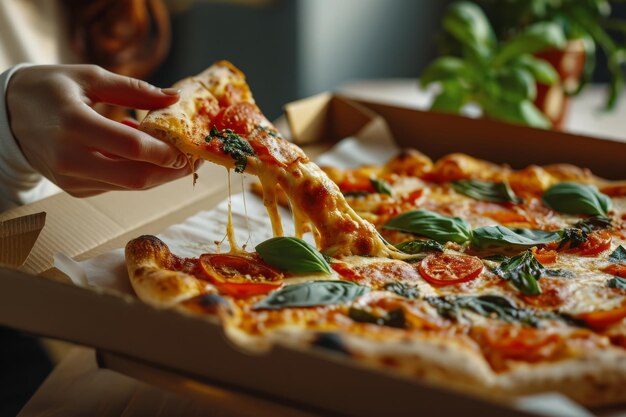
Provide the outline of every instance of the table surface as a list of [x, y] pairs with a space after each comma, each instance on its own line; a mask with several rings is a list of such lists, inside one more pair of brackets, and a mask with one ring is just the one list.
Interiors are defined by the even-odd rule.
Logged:
[[[89, 415], [96, 417], [122, 416], [129, 417], [149, 415], [154, 416], [182, 415], [189, 416], [226, 415], [230, 416], [241, 415], [241, 410], [231, 404], [197, 402], [160, 389], [109, 370], [98, 369], [93, 349], [75, 348], [63, 359], [21, 411], [18, 417], [69, 417]], [[626, 131], [623, 119], [626, 114], [626, 104], [622, 100], [613, 112], [608, 113], [601, 110], [604, 97], [604, 86], [590, 86], [572, 101], [565, 125], [565, 131], [616, 140], [626, 141]], [[427, 109], [432, 98], [432, 94], [419, 88], [416, 79], [389, 79], [381, 80], [355, 81], [344, 85], [338, 89], [339, 93], [354, 98], [420, 109]]]

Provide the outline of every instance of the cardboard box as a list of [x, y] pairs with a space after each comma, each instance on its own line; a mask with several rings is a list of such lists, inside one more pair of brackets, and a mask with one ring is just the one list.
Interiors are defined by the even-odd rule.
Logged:
[[[173, 384], [190, 395], [197, 395], [197, 383], [204, 383], [264, 401], [275, 401], [310, 413], [373, 416], [382, 414], [415, 415], [429, 411], [444, 415], [455, 413], [488, 416], [513, 416], [536, 415], [502, 404], [433, 386], [377, 369], [371, 369], [329, 352], [312, 350], [302, 351], [278, 345], [266, 355], [252, 354], [232, 345], [224, 336], [220, 325], [212, 321], [153, 308], [130, 296], [104, 290], [79, 288], [67, 283], [52, 267], [52, 257], [57, 251], [81, 260], [123, 245], [130, 239], [144, 233], [156, 234], [166, 226], [181, 221], [199, 210], [210, 208], [226, 196], [226, 171], [206, 163], [200, 172], [201, 180], [193, 190], [188, 178], [147, 191], [112, 193], [79, 201], [63, 194], [0, 215], [3, 236], [0, 262], [12, 267], [0, 269], [0, 324], [36, 334], [70, 341], [97, 348], [102, 365], [171, 389]], [[626, 154], [626, 144], [605, 140], [507, 125], [491, 121], [466, 119], [458, 116], [430, 113], [365, 102], [353, 102], [327, 93], [287, 105], [286, 113], [294, 140], [312, 154], [349, 135], [371, 140], [391, 130], [401, 146], [413, 146], [435, 158], [443, 154], [458, 151], [517, 167], [534, 163], [569, 162], [589, 167], [606, 178], [626, 178], [622, 156]], [[26, 259], [24, 250], [34, 241], [32, 251]], [[173, 375], [181, 379], [172, 384]], [[46, 213], [42, 229], [42, 214]]]

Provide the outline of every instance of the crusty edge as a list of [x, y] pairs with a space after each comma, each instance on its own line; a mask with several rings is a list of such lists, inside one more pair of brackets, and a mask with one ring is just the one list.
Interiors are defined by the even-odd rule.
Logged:
[[206, 284], [191, 275], [181, 272], [169, 270], [166, 265], [172, 254], [164, 243], [154, 236], [144, 235], [132, 240], [126, 245], [125, 252], [127, 269], [131, 284], [136, 294], [143, 301], [158, 308], [167, 308], [172, 307], [187, 299], [191, 298], [207, 291]]

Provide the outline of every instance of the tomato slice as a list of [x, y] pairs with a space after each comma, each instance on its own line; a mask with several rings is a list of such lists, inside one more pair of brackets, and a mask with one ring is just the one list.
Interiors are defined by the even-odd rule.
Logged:
[[210, 282], [217, 286], [220, 292], [239, 298], [249, 297], [254, 295], [265, 294], [280, 287], [283, 282], [283, 275], [254, 257], [245, 255], [221, 254], [202, 254], [199, 259], [199, 263], [202, 271], [206, 276]]
[[602, 270], [603, 272], [616, 276], [623, 278], [626, 278], [626, 264], [622, 263], [617, 263], [619, 264], [614, 264], [610, 265]]
[[570, 253], [574, 253], [581, 256], [595, 256], [609, 249], [611, 245], [612, 239], [611, 233], [606, 230], [600, 230], [588, 234], [588, 240], [574, 248], [567, 249], [566, 251]]
[[533, 248], [533, 255], [537, 261], [544, 265], [554, 264], [558, 258], [558, 253], [554, 250], [549, 249], [545, 248]]
[[619, 322], [626, 318], [626, 304], [609, 310], [599, 311], [594, 311], [592, 312], [579, 314], [577, 318], [584, 321], [586, 323], [593, 329], [603, 329]]
[[423, 259], [419, 266], [419, 272], [425, 280], [434, 285], [445, 286], [469, 281], [479, 276], [483, 269], [483, 264], [480, 258], [473, 256], [442, 253], [430, 255]]

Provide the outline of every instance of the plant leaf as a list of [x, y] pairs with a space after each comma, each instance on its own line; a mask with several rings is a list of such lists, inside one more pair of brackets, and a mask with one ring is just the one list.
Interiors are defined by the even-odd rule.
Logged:
[[559, 49], [564, 47], [567, 41], [562, 29], [557, 23], [549, 22], [540, 22], [529, 26], [524, 30], [504, 44], [504, 45], [494, 59], [493, 65], [499, 66], [514, 58], [524, 54], [531, 54], [552, 48]]
[[623, 246], [619, 245], [609, 256], [608, 259], [610, 262], [617, 263], [626, 262], [626, 250]]
[[467, 180], [461, 180], [452, 182], [451, 184], [455, 191], [475, 199], [494, 202], [505, 202], [520, 203], [524, 201], [517, 197], [507, 182], [495, 182], [469, 179]]
[[470, 94], [467, 88], [463, 86], [459, 80], [447, 80], [441, 82], [441, 90], [434, 99], [431, 105], [431, 110], [452, 113], [458, 113], [469, 98]]
[[488, 318], [501, 320], [513, 323], [517, 322], [534, 327], [538, 327], [543, 319], [554, 320], [560, 320], [572, 325], [579, 326], [583, 326], [583, 323], [564, 314], [518, 307], [511, 299], [497, 295], [488, 294], [480, 296], [453, 296], [427, 297], [426, 301], [436, 308], [439, 314], [449, 319], [458, 320], [462, 310], [469, 310], [475, 313]]
[[315, 248], [303, 240], [293, 237], [274, 237], [263, 242], [256, 246], [255, 249], [264, 261], [273, 266], [284, 271], [297, 273], [320, 272], [331, 274], [330, 267], [322, 254]]
[[393, 194], [393, 190], [391, 186], [385, 181], [380, 179], [370, 178], [370, 182], [376, 193], [385, 194], [390, 196]]
[[501, 86], [500, 93], [500, 97], [507, 101], [517, 102], [524, 99], [535, 100], [537, 92], [535, 80], [530, 72], [524, 68], [512, 67], [504, 67], [496, 75], [496, 82]]
[[511, 101], [495, 98], [493, 100], [485, 101], [481, 101], [480, 104], [486, 114], [495, 119], [499, 119], [510, 123], [529, 126], [539, 128], [547, 129], [552, 127], [551, 123], [547, 118], [530, 100]]
[[475, 229], [472, 233], [472, 244], [477, 247], [482, 249], [491, 247], [514, 246], [526, 247], [553, 242], [560, 238], [559, 232], [550, 232], [538, 230], [519, 228], [508, 228], [504, 226], [498, 225], [496, 226], [488, 226]]
[[483, 59], [488, 57], [494, 53], [496, 42], [496, 38], [490, 23], [481, 8], [471, 2], [466, 1], [462, 1], [451, 4], [448, 8], [443, 20], [443, 27], [459, 42], [469, 48], [475, 53]]
[[433, 61], [422, 73], [420, 77], [420, 83], [424, 88], [432, 83], [450, 80], [471, 79], [472, 75], [471, 69], [465, 61], [458, 57], [444, 56]]
[[615, 276], [607, 281], [607, 285], [611, 288], [622, 289], [626, 290], [626, 279], [624, 278], [619, 277]]
[[396, 248], [402, 252], [408, 254], [416, 254], [424, 252], [443, 252], [444, 248], [441, 244], [434, 240], [411, 240], [395, 245]]
[[234, 171], [238, 173], [244, 172], [247, 165], [247, 158], [256, 156], [255, 152], [248, 142], [243, 139], [237, 134], [230, 129], [225, 129], [220, 131], [214, 126], [213, 126], [208, 136], [204, 137], [207, 143], [214, 139], [222, 142], [222, 151], [226, 154], [230, 155], [234, 162]]
[[348, 316], [354, 321], [362, 323], [367, 323], [397, 328], [406, 328], [407, 324], [403, 308], [398, 308], [390, 311], [384, 316], [378, 316], [366, 310], [354, 307], [349, 307]]
[[391, 282], [384, 285], [383, 289], [394, 293], [408, 299], [417, 299], [419, 296], [419, 291], [417, 286], [412, 286], [399, 282]]
[[370, 291], [368, 287], [361, 286], [348, 281], [342, 281], [327, 280], [323, 281], [312, 281], [299, 284], [287, 285], [276, 291], [272, 292], [265, 298], [255, 305], [253, 309], [267, 309], [274, 310], [289, 307], [307, 307], [323, 305], [343, 304]]
[[608, 229], [612, 228], [612, 221], [610, 218], [601, 216], [594, 216], [579, 221], [574, 224], [574, 227], [582, 230], [583, 232], [588, 233], [598, 230]]
[[468, 223], [461, 218], [446, 216], [427, 210], [416, 210], [403, 213], [389, 220], [382, 228], [402, 231], [428, 237], [440, 243], [444, 243], [450, 241], [458, 243], [463, 243], [471, 239], [471, 229]]
[[501, 263], [498, 267], [495, 268], [494, 273], [504, 279], [510, 282], [523, 293], [527, 295], [537, 295], [541, 293], [538, 280], [546, 269], [535, 259], [531, 251], [526, 251], [521, 254]]
[[534, 79], [539, 83], [547, 85], [552, 85], [559, 80], [559, 76], [557, 72], [549, 62], [531, 55], [522, 55], [515, 60], [514, 65], [521, 67], [530, 72]]
[[612, 205], [611, 199], [607, 195], [600, 193], [595, 186], [582, 184], [571, 182], [562, 182], [553, 186], [543, 193], [542, 200], [547, 206], [560, 213], [573, 214], [586, 214], [606, 217]]

